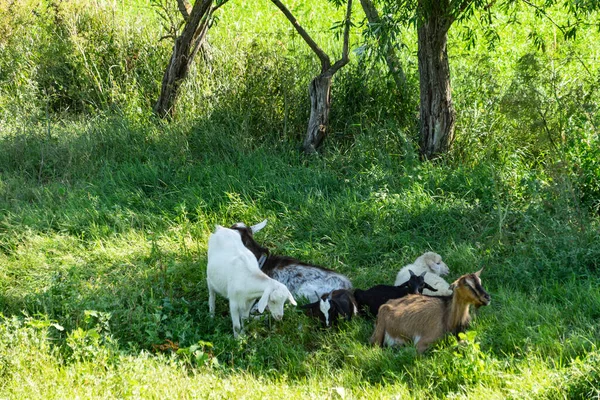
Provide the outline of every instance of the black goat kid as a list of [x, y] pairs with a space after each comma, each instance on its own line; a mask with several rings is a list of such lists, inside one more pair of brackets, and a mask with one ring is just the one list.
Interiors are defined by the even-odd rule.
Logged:
[[361, 310], [365, 306], [369, 306], [369, 311], [373, 316], [377, 316], [380, 306], [391, 300], [403, 297], [409, 294], [422, 294], [424, 288], [436, 292], [437, 290], [426, 283], [424, 279], [426, 272], [419, 275], [414, 274], [412, 270], [409, 270], [410, 274], [410, 280], [398, 286], [384, 285], [378, 285], [366, 290], [355, 289], [354, 296]]
[[318, 301], [301, 306], [309, 316], [317, 317], [327, 326], [336, 324], [339, 317], [344, 317], [348, 320], [351, 320], [352, 316], [358, 314], [358, 305], [352, 294], [349, 290], [341, 289], [322, 295]]

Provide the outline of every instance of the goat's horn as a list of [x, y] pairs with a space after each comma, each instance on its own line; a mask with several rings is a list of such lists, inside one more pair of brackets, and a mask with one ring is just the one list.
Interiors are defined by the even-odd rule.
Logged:
[[478, 277], [480, 277], [481, 272], [483, 271], [484, 267], [483, 267], [478, 271], [473, 274], [476, 275]]
[[261, 222], [255, 225], [251, 226], [251, 231], [252, 229], [253, 234], [256, 233], [265, 227], [267, 223], [267, 219], [266, 219]]

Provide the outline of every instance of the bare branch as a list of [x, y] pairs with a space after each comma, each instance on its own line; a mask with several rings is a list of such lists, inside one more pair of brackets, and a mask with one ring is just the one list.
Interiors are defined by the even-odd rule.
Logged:
[[179, 10], [181, 13], [185, 21], [186, 20], [187, 21], [191, 12], [192, 8], [192, 7], [188, 0], [177, 0]]
[[196, 31], [192, 41], [192, 50], [190, 53], [190, 59], [194, 58], [199, 50], [202, 46], [205, 40], [206, 34], [210, 26], [212, 18], [212, 12], [215, 10], [212, 7], [207, 13], [204, 19], [201, 21], [199, 26]]
[[196, 31], [201, 20], [211, 8], [213, 0], [197, 0], [193, 7], [191, 12], [190, 17], [181, 35], [182, 38], [190, 38], [185, 40], [191, 41], [196, 32]]
[[161, 36], [163, 37], [159, 38], [159, 41], [162, 41], [168, 39], [174, 40], [176, 39], [176, 35], [172, 34], [167, 34], [169, 35]]
[[213, 13], [229, 1], [230, 0], [224, 0], [222, 1], [214, 6], [213, 6], [211, 14]]
[[318, 57], [320, 59], [322, 66], [322, 70], [323, 72], [329, 69], [331, 62], [329, 57], [317, 44], [304, 29], [298, 22], [288, 9], [278, 0], [271, 0], [283, 13], [304, 40]]
[[338, 70], [347, 64], [349, 60], [349, 34], [351, 23], [351, 16], [352, 0], [348, 0], [346, 14], [344, 32], [343, 37], [343, 41], [342, 58], [334, 63], [334, 64], [329, 70], [331, 75], [335, 74]]

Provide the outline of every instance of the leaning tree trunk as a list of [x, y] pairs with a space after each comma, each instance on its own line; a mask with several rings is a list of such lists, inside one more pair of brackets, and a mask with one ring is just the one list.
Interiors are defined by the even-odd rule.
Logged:
[[453, 108], [451, 94], [449, 64], [447, 52], [447, 33], [451, 23], [448, 19], [436, 14], [431, 14], [418, 29], [418, 63], [420, 78], [420, 146], [421, 156], [426, 159], [433, 159], [447, 152], [451, 147], [454, 137], [455, 112]]
[[198, 49], [206, 34], [211, 15], [213, 0], [197, 0], [192, 9], [186, 22], [183, 32], [176, 38], [173, 49], [173, 53], [163, 76], [160, 95], [154, 107], [154, 112], [160, 117], [173, 116], [175, 112], [175, 106], [179, 91], [181, 85], [187, 75], [189, 68]]
[[[387, 65], [390, 73], [395, 82], [398, 89], [401, 94], [405, 91], [406, 85], [406, 78], [400, 61], [395, 51], [394, 47], [390, 44], [386, 46], [379, 40], [380, 51], [384, 54]], [[370, 24], [381, 24], [381, 19], [375, 6], [371, 0], [360, 0], [364, 12]]]
[[332, 82], [332, 75], [326, 72], [314, 78], [310, 83], [309, 90], [311, 109], [306, 136], [303, 143], [303, 151], [306, 153], [315, 153], [327, 134], [327, 130], [329, 118], [329, 114], [331, 103], [330, 99]]

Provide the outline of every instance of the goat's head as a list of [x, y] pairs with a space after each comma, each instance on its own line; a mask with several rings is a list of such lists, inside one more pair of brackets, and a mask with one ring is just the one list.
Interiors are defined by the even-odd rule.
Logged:
[[214, 243], [213, 248], [226, 246], [230, 246], [236, 243], [239, 245], [241, 240], [238, 234], [234, 230], [226, 228], [219, 225], [215, 225], [215, 230], [210, 236], [209, 241]]
[[437, 292], [437, 290], [425, 282], [425, 276], [428, 271], [425, 271], [420, 275], [417, 276], [413, 271], [409, 269], [410, 277], [409, 281], [406, 283], [409, 289], [409, 293], [414, 294], [418, 294], [416, 293], [422, 294], [424, 289], [427, 289], [433, 292]]
[[329, 326], [329, 322], [332, 310], [331, 294], [325, 294], [321, 297], [315, 290], [315, 294], [317, 298], [316, 302], [311, 303], [300, 306], [300, 308], [304, 309], [307, 314], [312, 317], [317, 317], [327, 326]]
[[415, 262], [415, 264], [421, 262], [430, 269], [432, 273], [439, 275], [446, 275], [449, 273], [449, 269], [447, 265], [442, 261], [442, 257], [438, 254], [433, 252], [426, 252], [418, 258]]
[[318, 301], [319, 301], [319, 308], [325, 320], [325, 326], [329, 326], [330, 313], [331, 307], [331, 301], [332, 293], [329, 293], [329, 295], [323, 296], [324, 298], [320, 297]]
[[250, 250], [255, 256], [258, 259], [269, 254], [269, 250], [266, 248], [261, 246], [254, 240], [253, 235], [265, 227], [267, 223], [267, 219], [258, 224], [249, 227], [244, 224], [240, 222], [235, 224], [231, 226], [231, 229], [238, 231], [242, 239], [244, 246]]
[[482, 269], [474, 273], [463, 275], [450, 285], [450, 289], [454, 291], [454, 296], [457, 296], [464, 301], [477, 307], [487, 305], [490, 303], [491, 299], [490, 295], [485, 291], [481, 284], [480, 275], [483, 269]]
[[267, 287], [259, 301], [257, 306], [260, 313], [264, 312], [265, 308], [268, 306], [271, 313], [276, 320], [280, 320], [283, 316], [284, 312], [284, 304], [288, 299], [292, 305], [296, 306], [297, 304], [294, 298], [285, 285], [275, 281], [271, 281], [272, 284]]

